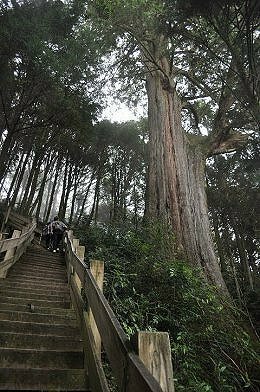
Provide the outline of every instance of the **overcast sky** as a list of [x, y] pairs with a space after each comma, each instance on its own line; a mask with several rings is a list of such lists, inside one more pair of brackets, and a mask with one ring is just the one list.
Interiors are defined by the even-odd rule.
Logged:
[[111, 121], [112, 122], [125, 122], [130, 120], [134, 120], [138, 121], [140, 118], [145, 116], [146, 115], [145, 111], [142, 106], [135, 109], [135, 110], [130, 108], [125, 104], [121, 103], [117, 104], [112, 102], [110, 106], [105, 109], [104, 110], [101, 116], [101, 119], [107, 119]]

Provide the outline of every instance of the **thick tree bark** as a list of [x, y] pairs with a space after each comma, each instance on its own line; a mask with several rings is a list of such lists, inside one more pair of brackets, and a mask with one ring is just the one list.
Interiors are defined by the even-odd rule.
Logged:
[[148, 107], [148, 123], [150, 135], [150, 142], [148, 184], [148, 200], [147, 213], [150, 218], [159, 220], [172, 226], [176, 240], [177, 248], [192, 265], [202, 267], [209, 281], [221, 288], [223, 291], [227, 292], [214, 249], [208, 214], [205, 186], [204, 172], [206, 156], [206, 149], [202, 143], [192, 143], [186, 136], [181, 124], [181, 105], [175, 90], [171, 85], [170, 78], [165, 77], [171, 73], [166, 58], [161, 58], [157, 62], [161, 71], [153, 70], [154, 66], [150, 67], [147, 79]]

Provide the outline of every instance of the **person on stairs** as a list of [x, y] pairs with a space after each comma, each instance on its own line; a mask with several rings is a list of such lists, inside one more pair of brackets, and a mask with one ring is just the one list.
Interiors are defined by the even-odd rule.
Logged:
[[67, 226], [60, 220], [59, 220], [58, 216], [55, 216], [52, 223], [51, 224], [52, 231], [53, 249], [54, 254], [59, 248], [61, 240], [62, 240], [63, 234], [67, 228]]
[[44, 227], [42, 231], [42, 235], [45, 239], [46, 248], [49, 250], [51, 248], [52, 244], [52, 238], [53, 234], [52, 229], [52, 224], [51, 226], [52, 221], [49, 221]]

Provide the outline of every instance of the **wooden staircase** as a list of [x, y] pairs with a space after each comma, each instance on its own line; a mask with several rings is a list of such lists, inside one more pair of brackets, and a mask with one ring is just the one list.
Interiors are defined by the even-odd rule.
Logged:
[[10, 225], [14, 230], [11, 238], [0, 240], [0, 390], [63, 391], [79, 391], [108, 392], [111, 390], [105, 371], [110, 363], [109, 375], [113, 377], [120, 391], [131, 392], [174, 392], [174, 387], [169, 334], [165, 332], [138, 331], [132, 341], [127, 336], [102, 292], [104, 276], [104, 260], [90, 260], [89, 267], [84, 261], [85, 247], [79, 244], [79, 239], [75, 238], [71, 230], [65, 232], [64, 239], [65, 257], [51, 253], [39, 245], [31, 245], [35, 237], [40, 234], [36, 221], [18, 214], [8, 206], [3, 222]]
[[32, 245], [22, 257], [10, 270], [6, 279], [0, 279], [0, 390], [79, 391], [88, 391], [86, 372], [84, 368], [82, 343], [76, 320], [76, 316], [70, 305], [70, 298], [64, 259], [61, 255], [51, 253], [43, 248]]

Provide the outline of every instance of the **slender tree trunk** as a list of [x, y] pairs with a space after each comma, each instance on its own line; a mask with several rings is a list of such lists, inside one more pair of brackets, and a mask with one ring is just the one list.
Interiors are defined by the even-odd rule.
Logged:
[[243, 239], [239, 232], [239, 230], [236, 226], [236, 223], [231, 218], [233, 228], [235, 235], [238, 250], [239, 254], [240, 262], [242, 267], [243, 273], [243, 280], [247, 283], [243, 286], [245, 286], [245, 289], [249, 283], [249, 287], [253, 290], [254, 289], [252, 275], [249, 264], [249, 261], [246, 253], [244, 240]]
[[39, 220], [42, 204], [43, 197], [48, 173], [49, 173], [50, 168], [51, 156], [49, 155], [45, 166], [43, 178], [42, 178], [40, 187], [38, 195], [37, 206], [36, 212], [35, 216], [37, 220]]
[[138, 224], [138, 212], [137, 195], [136, 186], [136, 182], [134, 179], [133, 199], [134, 205], [134, 223], [135, 229], [137, 232]]
[[147, 79], [148, 107], [148, 127], [150, 131], [149, 169], [148, 178], [148, 202], [147, 211], [150, 218], [159, 220], [172, 226], [175, 235], [177, 248], [190, 263], [195, 266], [201, 266], [208, 279], [227, 293], [226, 288], [215, 253], [211, 234], [205, 189], [205, 178], [204, 174], [206, 154], [203, 144], [191, 143], [185, 134], [181, 124], [181, 104], [176, 92], [171, 83], [171, 76], [167, 79], [164, 75], [170, 75], [170, 68], [167, 60], [161, 57], [157, 62], [164, 74], [158, 71], [154, 71], [154, 64], [150, 69]]
[[29, 194], [23, 208], [23, 213], [28, 214], [30, 210], [32, 207], [33, 200], [36, 193], [37, 187], [37, 185], [39, 178], [41, 167], [41, 160], [40, 156], [37, 160], [37, 163], [35, 168], [33, 171], [33, 175], [30, 190]]
[[5, 186], [7, 177], [12, 170], [13, 165], [14, 167], [14, 162], [16, 159], [16, 157], [18, 149], [18, 142], [17, 144], [14, 140], [11, 146], [10, 151], [8, 155], [8, 157], [5, 163], [5, 170], [4, 170], [0, 184], [0, 193], [2, 193], [3, 188], [5, 192], [7, 192], [7, 188]]
[[12, 132], [11, 134], [9, 131], [3, 143], [1, 152], [0, 153], [0, 182], [2, 181], [5, 175], [8, 163], [11, 150], [14, 143]]
[[56, 166], [56, 167], [53, 184], [49, 200], [48, 204], [48, 208], [45, 216], [45, 220], [47, 223], [50, 217], [51, 212], [53, 204], [54, 197], [56, 190], [57, 185], [59, 177], [60, 164], [61, 160], [60, 161], [59, 157]]
[[89, 226], [92, 221], [96, 210], [96, 206], [98, 202], [99, 192], [100, 188], [100, 184], [101, 178], [100, 173], [99, 171], [97, 178], [95, 188], [94, 198], [91, 210], [89, 215], [88, 222]]
[[27, 212], [26, 211], [28, 198], [32, 183], [34, 177], [35, 171], [37, 167], [38, 161], [38, 157], [39, 156], [35, 155], [31, 166], [29, 170], [29, 174], [24, 192], [20, 205], [20, 211], [23, 213]]
[[218, 253], [220, 261], [221, 270], [224, 275], [225, 276], [226, 276], [227, 268], [223, 251], [222, 241], [220, 236], [219, 229], [219, 220], [217, 215], [216, 215], [214, 211], [212, 214], [212, 219], [215, 237], [216, 244], [218, 249]]
[[69, 169], [68, 177], [67, 181], [67, 185], [65, 194], [64, 198], [63, 207], [60, 217], [62, 219], [64, 219], [66, 215], [66, 213], [69, 197], [71, 189], [73, 185], [73, 178], [72, 174], [73, 170], [73, 164], [70, 164]]
[[67, 155], [65, 166], [64, 172], [63, 183], [62, 192], [60, 202], [58, 214], [61, 220], [62, 219], [64, 218], [64, 205], [66, 190], [67, 186], [68, 172], [69, 162], [69, 158]]
[[8, 190], [7, 197], [8, 201], [9, 200], [15, 186], [16, 182], [18, 179], [22, 170], [23, 164], [25, 158], [25, 154], [22, 154], [15, 170], [12, 181]]
[[11, 205], [14, 206], [16, 202], [17, 197], [20, 190], [21, 185], [24, 177], [24, 175], [26, 168], [28, 162], [30, 157], [31, 152], [31, 148], [27, 153], [20, 172], [19, 176], [14, 192], [12, 196]]
[[70, 215], [69, 220], [69, 225], [71, 225], [73, 218], [74, 214], [75, 204], [77, 192], [78, 182], [79, 176], [79, 172], [77, 168], [75, 168], [74, 183], [73, 189], [73, 193], [71, 203]]
[[[43, 214], [43, 219], [45, 220], [47, 213], [50, 199], [52, 187], [53, 184], [50, 178], [50, 182], [49, 180], [47, 186], [47, 190], [46, 201], [45, 206]], [[52, 172], [54, 171], [52, 168]]]
[[97, 191], [95, 196], [96, 196], [95, 206], [93, 219], [95, 224], [97, 223], [98, 215], [99, 208], [100, 192], [100, 179], [99, 181], [99, 185], [98, 183]]
[[23, 198], [26, 190], [26, 187], [30, 173], [30, 170], [31, 166], [29, 163], [29, 166], [26, 170], [25, 168], [25, 173], [22, 179], [21, 184], [21, 189], [18, 193], [19, 197], [17, 201], [15, 203], [19, 208], [20, 212], [21, 211], [21, 207]]
[[89, 183], [85, 192], [84, 198], [82, 204], [80, 212], [77, 219], [77, 224], [79, 224], [81, 219], [84, 212], [85, 206], [89, 193], [91, 187], [94, 179], [95, 175], [96, 172], [93, 170]]

